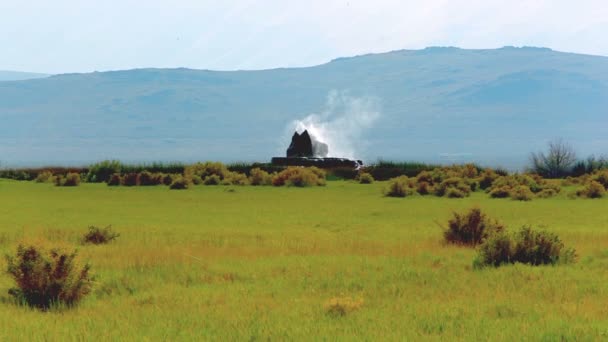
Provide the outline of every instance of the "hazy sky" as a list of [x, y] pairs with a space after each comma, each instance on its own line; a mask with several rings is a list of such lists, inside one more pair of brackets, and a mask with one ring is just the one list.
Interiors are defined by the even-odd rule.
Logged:
[[243, 0], [239, 1], [225, 0], [102, 0], [0, 0], [0, 70], [15, 70], [50, 73], [99, 71], [145, 67], [182, 67], [225, 70], [304, 66], [320, 64], [337, 57], [401, 49], [416, 49], [428, 46], [455, 46], [467, 48], [494, 48], [506, 45], [550, 47], [557, 50], [608, 56], [608, 2], [604, 0], [361, 0]]

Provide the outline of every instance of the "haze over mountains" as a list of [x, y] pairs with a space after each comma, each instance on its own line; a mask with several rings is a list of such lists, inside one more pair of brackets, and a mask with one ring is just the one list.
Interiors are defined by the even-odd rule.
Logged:
[[333, 111], [324, 120], [332, 121], [335, 114], [346, 124], [356, 107], [347, 103], [363, 99], [374, 105], [380, 115], [355, 137], [358, 157], [370, 162], [379, 157], [398, 160], [442, 161], [470, 161], [516, 168], [526, 163], [529, 152], [544, 148], [549, 139], [561, 137], [570, 142], [582, 156], [608, 153], [608, 58], [559, 52], [541, 48], [505, 48], [491, 50], [467, 50], [455, 48], [430, 48], [415, 51], [405, 50], [340, 59], [315, 67], [253, 71], [216, 71], [181, 69], [146, 69], [51, 76], [47, 78], [0, 82], [0, 164], [7, 165], [80, 164], [107, 158], [128, 161], [190, 161], [194, 160], [267, 161], [274, 155], [283, 155], [289, 143], [289, 130], [294, 120], [327, 110], [329, 96], [339, 99], [344, 106]]

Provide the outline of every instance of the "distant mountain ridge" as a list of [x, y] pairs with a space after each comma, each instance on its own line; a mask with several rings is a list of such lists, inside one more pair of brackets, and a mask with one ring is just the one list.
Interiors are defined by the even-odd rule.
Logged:
[[42, 78], [51, 76], [47, 74], [35, 73], [26, 72], [12, 71], [0, 70], [0, 81], [9, 81], [26, 80], [31, 79]]
[[293, 120], [325, 111], [328, 94], [334, 91], [355, 98], [373, 98], [379, 101], [381, 114], [372, 127], [362, 132], [357, 156], [369, 162], [379, 157], [403, 160], [446, 161], [475, 161], [486, 164], [516, 167], [523, 165], [529, 153], [543, 147], [548, 140], [559, 136], [571, 142], [582, 155], [608, 153], [608, 58], [559, 52], [543, 48], [505, 48], [489, 50], [468, 50], [456, 48], [429, 48], [422, 50], [405, 50], [336, 59], [320, 66], [252, 71], [218, 71], [183, 69], [140, 69], [120, 71], [57, 75], [45, 78], [0, 83], [0, 164], [82, 163], [107, 158], [115, 158], [129, 161], [178, 160], [268, 161], [273, 155], [284, 154], [289, 142], [285, 137], [287, 127]]

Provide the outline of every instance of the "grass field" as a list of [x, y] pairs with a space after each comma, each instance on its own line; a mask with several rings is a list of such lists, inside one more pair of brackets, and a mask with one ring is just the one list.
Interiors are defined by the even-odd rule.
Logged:
[[[102, 184], [85, 184], [71, 189], [44, 184], [0, 180], [0, 252], [13, 254], [20, 239], [41, 237], [56, 243], [70, 243], [76, 246], [89, 225], [111, 226], [122, 235], [113, 244], [102, 246], [79, 246], [80, 257], [91, 262], [98, 281], [92, 293], [76, 308], [46, 312], [13, 304], [6, 291], [14, 285], [9, 275], [0, 274], [0, 340], [226, 340], [501, 340], [608, 340], [608, 200], [569, 199], [563, 194], [555, 198], [525, 202], [491, 199], [481, 192], [463, 200], [432, 197], [388, 198], [381, 196], [382, 182], [366, 185], [332, 180], [326, 187], [299, 188], [199, 186], [185, 191], [171, 191], [164, 187], [108, 187]], [[514, 229], [526, 223], [557, 233], [567, 246], [576, 248], [580, 261], [571, 265], [536, 267], [518, 265], [478, 270], [472, 269], [473, 249], [443, 245], [441, 231], [434, 221], [445, 223], [453, 210], [467, 209], [476, 205]], [[326, 313], [330, 300], [344, 301], [349, 297], [355, 309], [342, 316]], [[7, 268], [2, 258], [0, 268]]]

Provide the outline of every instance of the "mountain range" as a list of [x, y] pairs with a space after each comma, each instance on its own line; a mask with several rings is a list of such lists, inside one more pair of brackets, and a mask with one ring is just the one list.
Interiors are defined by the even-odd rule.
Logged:
[[218, 71], [183, 69], [148, 69], [56, 75], [20, 81], [0, 73], [0, 161], [4, 166], [55, 164], [82, 164], [103, 159], [119, 159], [125, 161], [186, 161], [203, 160], [240, 161], [268, 161], [273, 156], [284, 154], [297, 120], [305, 119], [312, 113], [318, 113], [317, 124], [335, 134], [329, 140], [350, 147], [355, 157], [370, 163], [377, 159], [453, 162], [473, 161], [488, 165], [518, 168], [526, 164], [529, 153], [544, 148], [548, 140], [562, 138], [573, 146], [581, 156], [608, 154], [608, 57], [558, 52], [546, 48], [512, 47], [484, 50], [470, 50], [447, 47], [434, 47], [421, 50], [403, 50], [336, 59], [319, 66], [251, 71]]

